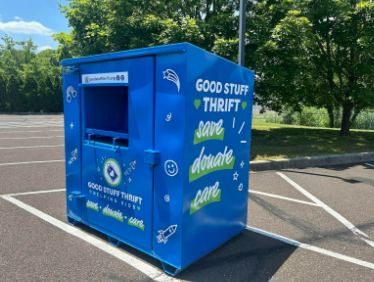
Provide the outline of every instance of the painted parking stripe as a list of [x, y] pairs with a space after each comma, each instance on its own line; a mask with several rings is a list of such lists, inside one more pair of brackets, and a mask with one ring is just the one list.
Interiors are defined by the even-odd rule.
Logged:
[[[11, 194], [0, 196], [4, 199], [29, 212], [64, 231], [85, 241], [95, 246], [105, 252], [129, 264], [133, 267], [137, 269], [156, 281], [164, 281], [169, 282], [180, 281], [167, 275], [158, 269], [151, 266], [138, 259], [127, 254], [112, 246], [89, 235], [38, 210], [26, 204], [19, 200], [12, 197], [12, 196], [17, 196], [29, 194], [36, 194], [65, 191], [65, 189], [54, 189], [56, 190], [51, 190], [30, 192]], [[314, 246], [304, 243], [269, 232], [253, 227], [247, 226], [246, 229], [253, 232], [272, 238], [296, 247], [301, 248], [328, 256], [355, 264], [361, 266], [372, 269], [374, 269], [374, 264], [369, 262], [354, 258]]]
[[64, 158], [63, 160], [54, 160], [38, 161], [21, 162], [9, 163], [0, 163], [0, 166], [4, 166], [17, 165], [29, 164], [44, 163], [48, 163], [61, 162], [65, 162]]
[[351, 263], [368, 268], [373, 269], [374, 269], [374, 264], [369, 262], [358, 259], [334, 252], [321, 248], [304, 243], [288, 238], [269, 232], [259, 229], [253, 227], [247, 226], [246, 229], [253, 232], [272, 238], [283, 242], [296, 247], [301, 248], [318, 253]]
[[374, 165], [367, 163], [365, 165], [369, 166], [374, 168]]
[[21, 128], [40, 128], [57, 127], [61, 127], [65, 126], [63, 124], [61, 125], [55, 124], [57, 125], [30, 125], [16, 126], [12, 126], [0, 125], [1, 130], [2, 129], [6, 129]]
[[113, 256], [122, 261], [128, 264], [132, 267], [140, 271], [152, 279], [156, 281], [163, 282], [174, 282], [181, 281], [176, 279], [169, 276], [160, 270], [144, 262], [137, 258], [126, 253], [120, 249], [112, 246], [108, 243], [102, 241], [90, 235], [51, 216], [24, 203], [23, 202], [8, 195], [6, 195], [1, 197], [30, 213], [51, 224], [65, 232], [69, 234], [79, 238], [94, 246], [108, 254]]
[[296, 183], [282, 173], [278, 172], [275, 172], [300, 192], [310, 199], [311, 200], [322, 207], [322, 208], [348, 228], [354, 234], [369, 245], [374, 248], [374, 243], [373, 239], [363, 232], [361, 231], [345, 218], [334, 210], [325, 204]]
[[15, 140], [32, 139], [43, 139], [58, 138], [62, 138], [65, 136], [51, 136], [41, 137], [37, 136], [35, 137], [16, 137], [4, 138], [0, 138], [0, 140]]
[[62, 122], [0, 122], [0, 128], [18, 128], [37, 127], [60, 127], [64, 126], [64, 123]]
[[11, 133], [39, 133], [54, 132], [62, 132], [65, 130], [61, 129], [63, 130], [46, 130], [30, 131], [0, 131], [0, 133], [6, 134]]
[[0, 150], [4, 150], [17, 149], [22, 149], [39, 148], [48, 148], [59, 147], [63, 147], [64, 145], [62, 144], [60, 145], [49, 145], [33, 146], [25, 146], [9, 147], [0, 147]]
[[252, 190], [248, 190], [249, 193], [252, 193], [262, 195], [269, 197], [285, 200], [308, 205], [315, 206], [319, 207], [319, 205], [313, 202], [309, 202], [296, 199], [286, 197], [278, 195], [266, 193], [258, 191]]
[[11, 196], [11, 197], [27, 195], [40, 194], [50, 193], [61, 192], [66, 191], [66, 189], [56, 189], [52, 190], [43, 190], [37, 191], [23, 192], [8, 194], [2, 196]]
[[25, 121], [19, 120], [21, 121], [9, 121], [3, 122], [5, 121], [0, 121], [0, 124], [9, 124], [13, 125], [28, 124], [33, 124], [50, 123], [62, 123], [63, 121], [64, 120], [60, 121], [45, 121], [41, 120], [35, 121]]

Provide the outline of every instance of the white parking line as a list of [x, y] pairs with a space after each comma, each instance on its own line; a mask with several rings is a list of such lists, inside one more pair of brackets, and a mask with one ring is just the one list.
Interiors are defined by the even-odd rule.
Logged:
[[65, 125], [61, 124], [63, 125], [33, 125], [17, 126], [12, 126], [0, 125], [0, 128], [3, 129], [21, 128], [40, 128], [57, 127], [62, 127]]
[[335, 258], [341, 260], [345, 261], [358, 265], [372, 269], [374, 269], [374, 264], [366, 261], [361, 260], [341, 254], [327, 250], [314, 246], [296, 241], [296, 240], [291, 239], [278, 235], [259, 229], [248, 226], [247, 225], [246, 229], [253, 232], [272, 238], [297, 247], [301, 248], [318, 253]]
[[[45, 213], [17, 199], [13, 198], [15, 196], [46, 193], [59, 192], [65, 191], [65, 189], [57, 189], [53, 190], [49, 190], [2, 195], [1, 198], [8, 201], [30, 213], [59, 228], [69, 234], [77, 237], [124, 262], [135, 268], [156, 281], [175, 282], [180, 281], [166, 274], [159, 269], [152, 266], [135, 257], [132, 256], [119, 249], [112, 246], [96, 238]], [[246, 226], [246, 230], [247, 230], [275, 239], [293, 246], [311, 251], [337, 259], [348, 262], [371, 269], [374, 269], [374, 264], [369, 262], [358, 259], [311, 245], [304, 243], [253, 227]]]
[[9, 147], [0, 147], [0, 150], [4, 150], [17, 149], [21, 149], [38, 148], [48, 148], [59, 147], [63, 147], [64, 145], [62, 144], [60, 145], [48, 145], [32, 146], [25, 146]]
[[314, 196], [307, 191], [282, 173], [278, 172], [275, 172], [300, 192], [327, 211], [328, 213], [334, 217], [349, 229], [353, 233], [369, 245], [374, 248], [374, 243], [373, 239], [357, 228], [354, 225], [341, 215]]
[[248, 190], [249, 193], [252, 193], [266, 196], [280, 199], [294, 202], [308, 205], [315, 206], [319, 207], [319, 205], [313, 202], [309, 202], [295, 199], [281, 196], [273, 194], [266, 193], [258, 191], [252, 190]]
[[65, 162], [65, 160], [49, 160], [45, 161], [34, 161], [24, 162], [8, 163], [0, 163], [0, 166], [18, 165], [27, 164], [44, 163], [46, 163], [61, 162]]
[[0, 128], [6, 129], [13, 128], [18, 128], [37, 127], [63, 127], [65, 123], [61, 122], [0, 122]]
[[163, 282], [176, 282], [180, 280], [178, 280], [169, 276], [160, 270], [142, 261], [141, 260], [126, 253], [122, 250], [100, 240], [90, 235], [51, 216], [24, 203], [23, 202], [8, 195], [4, 195], [2, 198], [12, 203], [30, 213], [51, 224], [65, 232], [81, 239], [103, 251], [130, 265], [132, 267], [140, 271], [152, 279], [156, 281]]
[[15, 140], [32, 139], [40, 139], [57, 138], [62, 138], [65, 136], [53, 136], [41, 137], [35, 136], [37, 137], [16, 137], [4, 138], [0, 138], [0, 140]]
[[52, 190], [43, 190], [27, 192], [22, 192], [9, 194], [3, 195], [1, 196], [10, 196], [12, 197], [25, 195], [40, 194], [51, 193], [58, 192], [62, 192], [67, 190], [65, 189], [56, 189]]
[[374, 168], [374, 165], [367, 163], [365, 165], [369, 166]]
[[38, 131], [0, 131], [0, 133], [6, 134], [9, 133], [40, 133], [55, 132], [62, 132], [65, 130], [40, 130]]

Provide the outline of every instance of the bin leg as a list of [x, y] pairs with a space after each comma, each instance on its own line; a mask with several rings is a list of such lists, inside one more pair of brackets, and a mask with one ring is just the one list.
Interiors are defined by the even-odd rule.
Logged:
[[67, 216], [68, 222], [70, 225], [74, 226], [78, 224], [80, 222], [75, 219], [69, 216]]
[[162, 264], [164, 271], [165, 272], [170, 275], [173, 276], [177, 275], [177, 274], [182, 270], [175, 267], [164, 262], [162, 262]]
[[108, 240], [110, 244], [116, 247], [120, 246], [122, 242], [110, 236], [108, 236]]

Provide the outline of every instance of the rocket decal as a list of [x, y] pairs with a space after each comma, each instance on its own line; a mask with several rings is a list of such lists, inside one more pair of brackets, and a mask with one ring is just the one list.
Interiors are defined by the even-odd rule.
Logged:
[[158, 243], [162, 243], [162, 241], [165, 245], [166, 243], [167, 242], [169, 237], [175, 233], [177, 228], [177, 225], [173, 225], [164, 230], [165, 231], [159, 230], [158, 233], [159, 231], [159, 236], [158, 234], [157, 239]]

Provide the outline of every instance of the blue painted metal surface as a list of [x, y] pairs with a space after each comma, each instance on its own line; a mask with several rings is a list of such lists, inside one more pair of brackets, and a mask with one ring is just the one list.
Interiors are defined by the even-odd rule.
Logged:
[[111, 242], [116, 245], [123, 242], [161, 260], [167, 273], [175, 274], [242, 231], [246, 225], [248, 183], [254, 77], [253, 72], [187, 43], [66, 60], [62, 63], [68, 71], [64, 74], [64, 86], [66, 147], [67, 213], [70, 223], [82, 222], [108, 235]]

